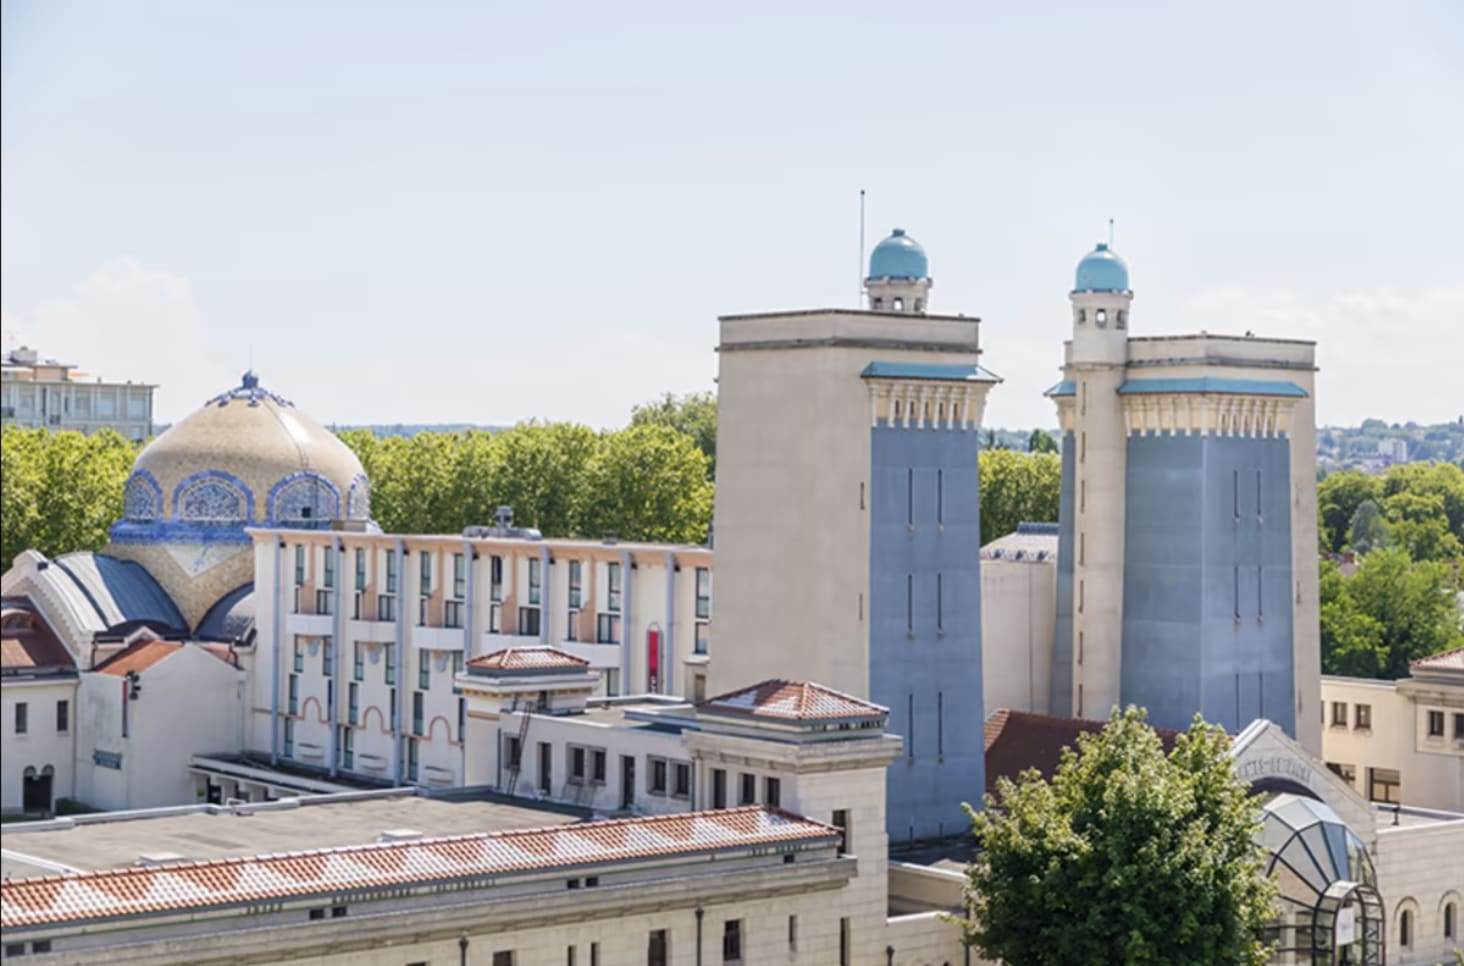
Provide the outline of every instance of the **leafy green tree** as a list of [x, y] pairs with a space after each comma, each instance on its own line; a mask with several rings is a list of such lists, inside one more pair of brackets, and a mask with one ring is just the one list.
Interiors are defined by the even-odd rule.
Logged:
[[594, 431], [585, 426], [564, 423], [548, 425], [523, 424], [498, 435], [493, 444], [493, 466], [489, 479], [492, 498], [479, 512], [477, 523], [492, 522], [494, 509], [501, 504], [514, 507], [516, 525], [534, 527], [549, 535], [584, 535], [584, 507], [589, 491], [587, 476], [589, 465], [602, 443]]
[[1386, 498], [1387, 520], [1390, 531], [1396, 543], [1407, 551], [1410, 557], [1417, 560], [1449, 561], [1464, 556], [1464, 545], [1450, 530], [1442, 493], [1428, 491], [1404, 490]]
[[668, 393], [660, 399], [632, 407], [631, 425], [667, 425], [690, 436], [709, 461], [708, 475], [714, 478], [716, 461], [717, 400], [713, 392], [698, 392], [679, 396]]
[[1264, 875], [1265, 850], [1258, 844], [1259, 805], [1233, 772], [1225, 732], [1197, 719], [1167, 756], [1143, 712], [1132, 708], [1114, 713], [1102, 733], [1079, 737], [1079, 751], [1066, 750], [1051, 783], [1029, 770], [1015, 783], [1003, 778], [981, 814], [970, 811], [980, 852], [968, 871], [969, 918], [961, 921], [967, 943], [989, 959], [1026, 966], [1070, 966], [1074, 964], [1264, 964], [1270, 952], [1259, 933], [1274, 917], [1275, 884]]
[[3, 565], [7, 568], [16, 555], [27, 549], [35, 549], [49, 557], [75, 551], [96, 550], [105, 545], [111, 525], [122, 516], [124, 486], [138, 451], [135, 445], [111, 429], [87, 435], [72, 431], [54, 432], [6, 426], [0, 444], [0, 527], [3, 531]]
[[1336, 553], [1341, 552], [1345, 547], [1349, 527], [1358, 507], [1368, 499], [1380, 504], [1383, 496], [1381, 479], [1358, 471], [1347, 470], [1329, 474], [1318, 483], [1319, 535], [1323, 550]]
[[708, 459], [683, 432], [661, 425], [640, 425], [604, 435], [586, 470], [584, 536], [600, 536], [611, 532], [623, 539], [694, 543], [705, 541], [712, 511], [713, 487], [707, 476]]
[[1357, 553], [1365, 553], [1373, 549], [1380, 548], [1388, 545], [1390, 540], [1390, 530], [1379, 505], [1374, 500], [1365, 500], [1358, 507], [1352, 518], [1348, 530], [1348, 543]]
[[1058, 520], [1061, 485], [1061, 461], [1057, 455], [1025, 453], [1009, 450], [983, 449], [979, 455], [981, 538], [983, 544], [1016, 530], [1019, 522], [1054, 522]]
[[1412, 561], [1404, 549], [1396, 547], [1375, 550], [1363, 557], [1354, 575], [1344, 577], [1333, 563], [1323, 561], [1320, 579], [1322, 665], [1324, 673], [1358, 677], [1395, 679], [1408, 676], [1410, 661], [1464, 645], [1464, 628], [1456, 604], [1458, 581], [1450, 565], [1433, 561]]
[[1052, 435], [1039, 428], [1033, 430], [1028, 439], [1028, 451], [1034, 453], [1044, 453], [1057, 454], [1059, 450], [1058, 444]]

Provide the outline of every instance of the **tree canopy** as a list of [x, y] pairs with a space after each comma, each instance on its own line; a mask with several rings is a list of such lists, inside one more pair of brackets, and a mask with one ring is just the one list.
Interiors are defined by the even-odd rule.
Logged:
[[716, 461], [717, 399], [713, 392], [698, 392], [679, 396], [668, 393], [659, 399], [632, 407], [631, 426], [663, 425], [684, 433], [692, 438], [696, 445], [709, 459], [709, 475], [714, 477]]
[[1233, 772], [1224, 731], [1196, 720], [1167, 756], [1143, 712], [1132, 708], [1115, 712], [1102, 733], [1080, 736], [1078, 752], [1068, 749], [1050, 783], [1032, 769], [1014, 783], [1004, 778], [983, 812], [971, 814], [980, 851], [967, 872], [969, 918], [961, 921], [967, 942], [989, 959], [1026, 966], [1068, 966], [1072, 964], [1264, 964], [1269, 952], [1259, 934], [1273, 918], [1274, 883], [1264, 875], [1265, 853], [1257, 841], [1259, 805]]
[[1323, 551], [1336, 553], [1350, 548], [1364, 553], [1375, 545], [1369, 538], [1377, 536], [1375, 527], [1364, 534], [1364, 546], [1353, 541], [1352, 526], [1360, 507], [1371, 501], [1381, 509], [1391, 544], [1404, 548], [1414, 560], [1450, 560], [1464, 556], [1464, 470], [1449, 463], [1420, 462], [1395, 465], [1380, 477], [1352, 470], [1328, 474], [1318, 484], [1319, 533]]
[[1322, 561], [1320, 580], [1321, 640], [1323, 673], [1368, 678], [1395, 679], [1408, 676], [1412, 660], [1464, 645], [1464, 629], [1455, 599], [1460, 586], [1451, 565], [1433, 561], [1412, 561], [1402, 547], [1376, 549], [1362, 557], [1355, 573], [1345, 577], [1335, 562]]
[[995, 449], [983, 449], [979, 455], [981, 538], [983, 544], [1015, 531], [1019, 522], [1054, 522], [1058, 520], [1061, 485], [1061, 459], [1054, 454]]
[[3, 570], [24, 550], [36, 549], [50, 558], [66, 552], [100, 549], [106, 542], [109, 527], [122, 516], [124, 485], [138, 451], [136, 445], [109, 429], [88, 436], [74, 431], [53, 432], [7, 425], [0, 432], [0, 539]]

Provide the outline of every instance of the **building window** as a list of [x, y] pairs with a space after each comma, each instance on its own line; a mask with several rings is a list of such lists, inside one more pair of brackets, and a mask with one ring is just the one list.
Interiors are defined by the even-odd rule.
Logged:
[[690, 764], [678, 763], [673, 766], [673, 780], [672, 793], [673, 797], [685, 799], [690, 798], [691, 772]]
[[465, 699], [460, 696], [457, 700], [457, 739], [460, 744], [465, 740], [466, 706]]
[[284, 720], [283, 751], [284, 758], [292, 758], [294, 754], [294, 721], [288, 718]]
[[360, 591], [364, 591], [367, 583], [366, 552], [365, 548], [356, 548], [354, 552], [355, 574], [355, 590]]
[[333, 612], [332, 603], [332, 592], [328, 589], [317, 589], [315, 595], [315, 608], [314, 612], [319, 615], [328, 615]]
[[14, 707], [14, 730], [17, 735], [28, 733], [28, 706], [26, 702], [17, 702]]
[[613, 614], [597, 614], [596, 639], [597, 643], [607, 644], [614, 644], [619, 643], [620, 629], [620, 616]]
[[359, 702], [359, 684], [353, 681], [349, 684], [348, 691], [348, 723], [352, 725], [358, 724]]
[[848, 811], [843, 809], [832, 812], [831, 824], [840, 830], [841, 835], [838, 847], [838, 854], [849, 854], [850, 832]]
[[412, 706], [412, 725], [411, 734], [420, 736], [424, 734], [424, 694], [420, 691], [414, 691]]
[[531, 558], [528, 562], [528, 577], [529, 583], [528, 600], [531, 605], [540, 605], [542, 601], [542, 561], [537, 558]]
[[1327, 768], [1337, 775], [1351, 787], [1355, 787], [1356, 783], [1356, 771], [1355, 766], [1348, 764], [1332, 762], [1326, 762]]
[[565, 639], [568, 641], [578, 641], [580, 633], [580, 612], [576, 609], [571, 609], [567, 615], [567, 623]]
[[[1371, 708], [1369, 704], [1356, 704], [1354, 711], [1354, 720], [1355, 728], [1359, 730], [1371, 730]], [[1345, 718], [1342, 724], [1345, 725]]]
[[1390, 804], [1401, 804], [1401, 780], [1399, 771], [1394, 769], [1368, 768], [1369, 785], [1368, 790], [1368, 796], [1370, 800]]
[[65, 734], [69, 732], [69, 700], [58, 700], [56, 706], [56, 730], [58, 734]]
[[393, 594], [397, 593], [397, 555], [395, 551], [389, 551], [386, 556], [386, 593]]
[[304, 648], [298, 635], [294, 640], [293, 645], [293, 670], [297, 673], [303, 673], [304, 669]]
[[709, 620], [711, 615], [711, 593], [712, 577], [710, 568], [698, 567], [695, 571], [696, 610], [695, 615], [698, 620]]
[[490, 600], [497, 602], [502, 600], [503, 588], [503, 558], [497, 554], [490, 557]]
[[342, 748], [343, 752], [342, 759], [342, 767], [351, 771], [354, 767], [354, 730], [350, 728], [341, 728]]
[[541, 611], [538, 607], [523, 606], [518, 609], [518, 634], [522, 636], [540, 636], [540, 624]]
[[288, 699], [287, 708], [289, 715], [299, 715], [298, 696], [298, 677], [293, 674], [288, 677], [287, 689]]
[[295, 576], [294, 583], [296, 587], [303, 586], [305, 582], [306, 568], [306, 547], [300, 543], [295, 546]]
[[602, 749], [595, 749], [591, 756], [591, 781], [596, 784], [602, 784], [606, 783], [607, 763], [607, 752]]
[[756, 800], [756, 776], [749, 773], [741, 773], [740, 778], [740, 784], [739, 805], [745, 806], [755, 804]]
[[648, 792], [657, 795], [666, 795], [668, 788], [668, 762], [663, 758], [648, 756]]
[[797, 915], [789, 915], [787, 922], [787, 938], [789, 952], [797, 951]]
[[418, 666], [419, 673], [418, 688], [425, 691], [430, 689], [431, 675], [431, 656], [429, 651], [425, 650], [418, 650], [419, 657]]
[[667, 930], [663, 929], [649, 931], [647, 962], [648, 966], [669, 966]]
[[334, 662], [333, 643], [332, 638], [321, 638], [320, 646], [322, 653], [322, 672], [324, 676], [328, 678], [333, 676], [334, 666]]
[[1456, 903], [1450, 902], [1445, 905], [1443, 913], [1443, 934], [1445, 939], [1451, 939], [1455, 937], [1456, 931]]
[[696, 625], [694, 647], [694, 653], [701, 655], [709, 654], [710, 626], [707, 622], [698, 622]]
[[781, 781], [777, 778], [769, 777], [765, 779], [764, 788], [764, 804], [775, 807], [780, 807], [781, 803]]
[[1400, 914], [1399, 919], [1399, 943], [1402, 948], [1407, 949], [1412, 947], [1413, 943], [1413, 927], [1412, 914], [1411, 910], [1404, 909]]
[[729, 920], [724, 923], [723, 946], [723, 963], [740, 963], [742, 959], [742, 920]]
[[842, 917], [839, 923], [839, 955], [838, 962], [839, 966], [849, 966], [851, 953], [851, 939], [850, 918]]
[[431, 595], [432, 585], [432, 559], [430, 554], [423, 551], [420, 555], [420, 596], [427, 597]]
[[712, 809], [718, 809], [727, 808], [727, 772], [723, 769], [714, 769], [712, 775], [713, 782], [712, 795]]
[[515, 961], [513, 951], [494, 951], [492, 961], [492, 966], [514, 966]]
[[1344, 702], [1332, 702], [1332, 717], [1331, 724], [1335, 727], [1346, 727], [1347, 723], [1347, 704]]
[[459, 600], [465, 599], [466, 594], [466, 580], [465, 555], [461, 553], [454, 553], [453, 558], [453, 598]]
[[582, 561], [572, 559], [569, 563], [568, 588], [568, 605], [573, 611], [582, 608], [583, 599], [582, 576]]
[[444, 602], [443, 619], [443, 626], [447, 628], [462, 628], [464, 618], [464, 603], [459, 600], [449, 600]]
[[384, 645], [385, 651], [384, 683], [388, 685], [394, 685], [396, 682], [396, 649], [392, 644]]
[[1456, 713], [1453, 714], [1453, 738], [1456, 740], [1464, 739], [1464, 713]]
[[334, 588], [335, 584], [335, 563], [336, 551], [333, 546], [328, 546], [323, 549], [323, 559], [324, 563], [323, 572], [323, 579], [322, 583], [325, 588]]
[[1427, 713], [1427, 735], [1431, 738], [1443, 738], [1445, 731], [1445, 723], [1444, 712], [1440, 710], [1429, 710]]
[[586, 776], [586, 749], [578, 746], [569, 746], [569, 777], [572, 782], [583, 782]]
[[608, 563], [607, 568], [607, 610], [613, 614], [619, 614], [621, 610], [621, 563]]
[[353, 680], [358, 682], [364, 680], [364, 657], [362, 643], [356, 640], [353, 644], [353, 668], [352, 672]]
[[415, 738], [407, 738], [407, 755], [406, 776], [408, 781], [416, 782], [418, 775], [418, 740]]

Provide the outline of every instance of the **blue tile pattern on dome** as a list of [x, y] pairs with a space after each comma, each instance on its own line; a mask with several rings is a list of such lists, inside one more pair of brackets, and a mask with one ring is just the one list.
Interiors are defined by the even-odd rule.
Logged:
[[368, 477], [363, 474], [357, 474], [353, 480], [349, 491], [347, 503], [347, 518], [353, 520], [370, 520], [370, 483]]
[[876, 245], [870, 257], [868, 278], [872, 280], [883, 279], [923, 279], [928, 277], [928, 261], [923, 248], [901, 228], [895, 228], [889, 236]]
[[1078, 292], [1129, 292], [1128, 270], [1123, 260], [1104, 243], [1098, 243], [1093, 251], [1084, 257], [1077, 266], [1074, 290]]
[[173, 493], [173, 520], [214, 525], [243, 524], [254, 518], [253, 497], [246, 484], [231, 474], [217, 470], [205, 470], [183, 479]]
[[272, 526], [319, 529], [328, 527], [338, 517], [341, 501], [339, 492], [334, 483], [319, 474], [308, 471], [300, 471], [283, 478], [273, 486], [268, 497], [268, 524]]
[[162, 516], [163, 500], [161, 488], [151, 473], [144, 469], [134, 471], [126, 484], [124, 492], [124, 518], [131, 521], [146, 522], [156, 521]]
[[266, 399], [271, 400], [281, 407], [290, 407], [294, 404], [283, 397], [260, 386], [258, 375], [249, 369], [242, 376], [240, 385], [209, 400], [206, 405], [226, 406], [230, 401], [245, 401], [252, 406], [256, 406]]

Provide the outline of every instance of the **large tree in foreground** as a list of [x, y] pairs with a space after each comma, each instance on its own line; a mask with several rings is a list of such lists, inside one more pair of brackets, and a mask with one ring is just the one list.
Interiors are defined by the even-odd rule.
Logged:
[[1234, 774], [1224, 732], [1197, 719], [1166, 757], [1142, 710], [1116, 711], [1102, 733], [1079, 737], [1079, 753], [1067, 750], [1051, 783], [1029, 770], [1016, 784], [1004, 778], [983, 812], [971, 814], [980, 851], [968, 874], [969, 919], [962, 922], [967, 943], [991, 959], [1024, 966], [1069, 966], [1073, 964], [1264, 964], [1269, 956], [1259, 932], [1273, 917], [1274, 884], [1264, 875], [1265, 854], [1255, 839], [1260, 817], [1258, 804]]

